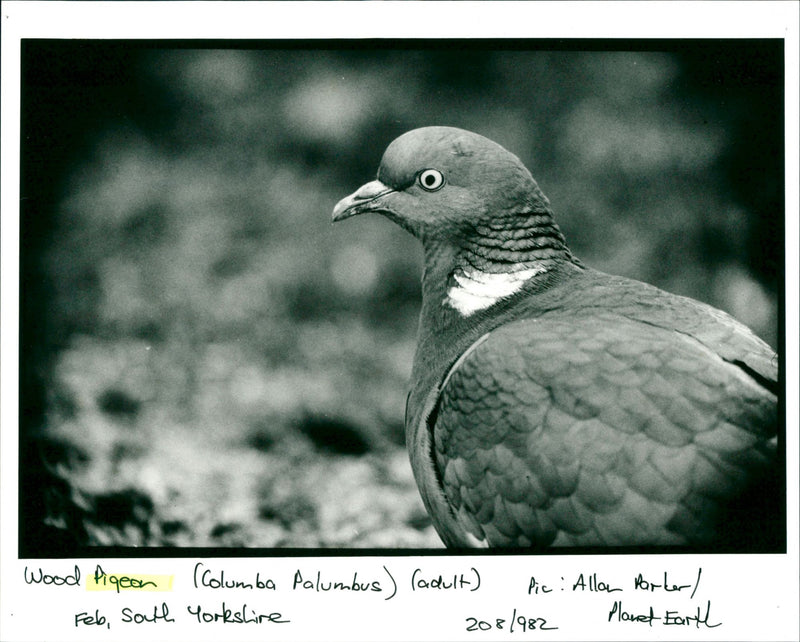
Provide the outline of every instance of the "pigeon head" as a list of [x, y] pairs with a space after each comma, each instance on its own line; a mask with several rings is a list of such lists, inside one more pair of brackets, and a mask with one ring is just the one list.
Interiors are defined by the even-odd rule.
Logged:
[[421, 239], [468, 236], [477, 226], [510, 216], [549, 212], [549, 203], [528, 171], [518, 158], [498, 144], [478, 134], [451, 127], [426, 127], [410, 131], [394, 140], [385, 151], [378, 170], [377, 179], [364, 185], [351, 195], [341, 200], [334, 209], [333, 220], [337, 221], [367, 212], [380, 213]]
[[517, 157], [496, 143], [480, 135], [452, 127], [426, 127], [408, 132], [392, 142], [383, 155], [376, 180], [367, 183], [334, 206], [333, 221], [369, 212], [382, 214], [420, 239], [425, 253], [423, 299], [438, 301], [466, 316], [488, 308], [525, 288], [544, 287], [568, 265], [581, 266], [569, 251], [562, 234], [555, 222], [548, 202], [529, 172]]

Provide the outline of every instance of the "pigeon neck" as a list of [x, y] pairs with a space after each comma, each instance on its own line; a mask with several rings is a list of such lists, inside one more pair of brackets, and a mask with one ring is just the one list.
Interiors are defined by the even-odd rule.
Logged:
[[544, 282], [549, 274], [565, 262], [576, 262], [567, 246], [563, 235], [548, 210], [536, 213], [514, 214], [503, 217], [497, 217], [477, 224], [465, 234], [452, 260], [446, 278], [447, 286], [443, 302], [465, 317], [487, 308], [519, 291], [528, 283]]
[[[514, 252], [501, 244], [499, 255], [484, 256], [472, 249], [480, 244], [455, 244], [449, 239], [429, 237], [423, 239], [424, 255], [424, 270], [422, 280], [422, 305], [412, 379], [419, 382], [414, 394], [422, 394], [441, 381], [437, 379], [467, 348], [472, 342], [499, 325], [514, 317], [514, 294], [524, 290], [526, 294], [543, 293], [583, 268], [572, 256], [559, 232], [536, 244], [528, 241], [525, 234], [518, 235], [516, 256], [522, 257], [519, 263], [513, 261]], [[465, 304], [459, 297], [458, 286], [467, 291]], [[494, 232], [504, 229], [494, 224]], [[474, 281], [465, 285], [467, 279]], [[479, 245], [485, 248], [488, 242]], [[459, 311], [457, 301], [462, 304]]]
[[572, 261], [572, 256], [566, 244], [565, 238], [548, 210], [537, 212], [529, 212], [498, 217], [476, 224], [466, 237], [460, 256], [461, 262], [466, 266], [488, 272], [506, 272], [523, 269], [532, 264], [550, 267], [566, 259]]

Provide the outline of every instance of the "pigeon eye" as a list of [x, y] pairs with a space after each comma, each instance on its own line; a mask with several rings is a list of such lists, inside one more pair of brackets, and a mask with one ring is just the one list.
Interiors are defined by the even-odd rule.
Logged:
[[426, 169], [419, 174], [418, 181], [422, 188], [428, 191], [435, 191], [441, 188], [444, 184], [444, 177], [437, 169]]

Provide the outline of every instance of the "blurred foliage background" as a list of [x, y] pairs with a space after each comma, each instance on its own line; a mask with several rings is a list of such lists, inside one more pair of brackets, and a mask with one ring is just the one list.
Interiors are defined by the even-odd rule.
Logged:
[[188, 48], [143, 42], [26, 41], [23, 45], [21, 363], [22, 402], [21, 551], [58, 553], [81, 545], [424, 548], [440, 546], [416, 492], [403, 442], [403, 407], [414, 346], [422, 254], [413, 239], [379, 216], [330, 226], [332, 205], [374, 176], [383, 151], [394, 137], [417, 126], [444, 124], [471, 129], [498, 141], [525, 161], [549, 198], [573, 251], [591, 267], [643, 280], [727, 310], [778, 348], [783, 238], [783, 65], [779, 41], [632, 43], [626, 51], [608, 51], [608, 44], [536, 42], [360, 43], [270, 43]]

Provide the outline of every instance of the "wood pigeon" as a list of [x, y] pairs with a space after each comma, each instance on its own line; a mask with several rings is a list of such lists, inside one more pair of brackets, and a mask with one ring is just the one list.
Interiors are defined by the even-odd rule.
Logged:
[[334, 222], [367, 212], [382, 213], [423, 243], [422, 307], [405, 422], [410, 460], [424, 503], [444, 544], [453, 547], [639, 546], [754, 546], [765, 533], [784, 538], [774, 504], [780, 494], [777, 437], [778, 357], [770, 347], [730, 316], [709, 306], [630, 279], [605, 274], [584, 266], [571, 252], [554, 218], [549, 202], [519, 158], [481, 135], [450, 127], [425, 127], [401, 135], [386, 148], [376, 178], [334, 206]]

